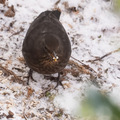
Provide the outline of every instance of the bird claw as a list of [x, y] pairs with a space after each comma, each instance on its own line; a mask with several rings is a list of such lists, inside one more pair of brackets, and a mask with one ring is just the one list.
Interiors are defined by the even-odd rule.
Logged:
[[33, 70], [30, 69], [28, 73], [28, 76], [27, 85], [29, 85], [29, 79], [30, 79], [35, 82], [37, 82], [32, 76]]
[[44, 76], [45, 79], [57, 82], [57, 84], [54, 89], [56, 89], [59, 85], [63, 87], [63, 89], [65, 89], [64, 85], [63, 85], [61, 80], [60, 79], [60, 74], [62, 73], [58, 73], [58, 77], [48, 76]]
[[57, 84], [54, 89], [56, 89], [59, 85], [62, 86], [63, 89], [65, 89], [64, 85], [63, 85], [61, 80], [57, 80]]

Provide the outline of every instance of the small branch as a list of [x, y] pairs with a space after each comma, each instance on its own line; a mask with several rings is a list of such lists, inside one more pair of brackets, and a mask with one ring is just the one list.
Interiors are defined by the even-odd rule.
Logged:
[[92, 62], [99, 61], [108, 56], [112, 54], [113, 53], [120, 51], [120, 47], [119, 49], [112, 51], [106, 54], [101, 57], [98, 57], [97, 59], [91, 60], [86, 61], [88, 62]]
[[[67, 63], [72, 66], [76, 66], [74, 67], [81, 73], [85, 74], [90, 75], [90, 79], [89, 79], [92, 83], [98, 87], [100, 87], [100, 82], [97, 81], [97, 78], [101, 78], [102, 77], [101, 74], [98, 73], [94, 70], [88, 65], [85, 64], [73, 57], [72, 56], [73, 59], [77, 61], [77, 62], [76, 62], [72, 60], [71, 60]], [[78, 62], [80, 63], [83, 65], [78, 64]]]
[[80, 63], [87, 69], [91, 70], [89, 71], [94, 71], [96, 74], [96, 71], [94, 70], [92, 70], [94, 69], [90, 67], [90, 66], [83, 63], [79, 60], [71, 56], [71, 58]]
[[27, 118], [25, 114], [22, 116], [26, 119], [24, 120], [27, 120]]
[[60, 2], [62, 0], [58, 0], [55, 4], [56, 7]]
[[[70, 60], [68, 64], [73, 66], [74, 65], [79, 71], [80, 72], [86, 74], [92, 75], [93, 76], [90, 70], [89, 69], [89, 68], [88, 68], [84, 67], [86, 66], [80, 65], [76, 62], [72, 60]], [[91, 67], [90, 69], [92, 69], [92, 71], [94, 71], [96, 73]]]
[[13, 76], [12, 79], [13, 82], [15, 82], [25, 85], [26, 82], [23, 81], [17, 76], [16, 75], [13, 71], [9, 70], [8, 69], [4, 67], [0, 64], [0, 68], [3, 72], [4, 73], [8, 75], [8, 76], [11, 75]]
[[25, 120], [27, 120], [27, 115], [26, 117], [25, 111], [26, 105], [24, 101], [25, 108], [23, 110], [23, 116]]
[[0, 57], [0, 60], [6, 61], [8, 59], [3, 59], [5, 58]]
[[0, 46], [0, 49], [5, 50], [3, 51], [7, 51], [9, 50]]
[[75, 60], [83, 65], [85, 64], [83, 63], [79, 60], [71, 56], [71, 58]]
[[20, 30], [19, 31], [12, 34], [9, 38], [13, 37], [12, 36], [20, 34], [23, 30], [24, 32], [24, 28], [20, 27]]

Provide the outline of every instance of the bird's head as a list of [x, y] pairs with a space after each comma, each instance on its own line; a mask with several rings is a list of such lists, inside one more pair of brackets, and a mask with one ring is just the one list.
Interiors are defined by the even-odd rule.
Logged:
[[53, 61], [57, 62], [59, 58], [57, 54], [57, 51], [59, 47], [59, 38], [57, 36], [53, 35], [46, 35], [45, 38], [44, 42], [45, 48], [50, 56], [53, 60]]

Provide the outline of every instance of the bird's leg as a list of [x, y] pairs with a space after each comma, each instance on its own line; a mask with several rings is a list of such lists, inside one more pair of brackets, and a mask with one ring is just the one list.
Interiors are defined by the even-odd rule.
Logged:
[[65, 89], [60, 79], [60, 74], [62, 74], [62, 72], [59, 72], [58, 75], [58, 77], [48, 76], [44, 76], [45, 79], [57, 82], [57, 84], [54, 89], [58, 87], [60, 85]]
[[65, 89], [60, 79], [60, 76], [61, 72], [59, 72], [58, 75], [57, 80], [57, 84], [54, 89], [58, 87], [60, 84], [63, 88], [64, 89]]
[[55, 81], [55, 77], [51, 76], [51, 74], [49, 75], [44, 75], [44, 79], [51, 80], [51, 81]]
[[28, 76], [27, 85], [29, 85], [29, 79], [31, 79], [35, 82], [37, 81], [33, 79], [35, 78], [32, 77], [33, 70], [31, 68], [28, 73]]

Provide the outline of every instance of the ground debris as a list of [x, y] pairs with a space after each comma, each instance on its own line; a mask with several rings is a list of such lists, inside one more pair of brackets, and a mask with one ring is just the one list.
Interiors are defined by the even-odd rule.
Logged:
[[5, 5], [6, 0], [0, 0], [0, 3]]
[[7, 116], [5, 117], [8, 118], [6, 119], [13, 118], [14, 114], [12, 111], [9, 111]]
[[21, 80], [14, 72], [10, 70], [5, 67], [3, 67], [0, 63], [0, 68], [3, 72], [4, 74], [8, 76], [11, 75], [12, 75], [11, 81], [12, 80], [14, 82], [15, 82], [25, 85], [26, 83], [26, 82]]
[[32, 95], [34, 91], [32, 88], [28, 88], [27, 97], [28, 99], [31, 95], [32, 97]]
[[12, 6], [8, 8], [8, 10], [3, 14], [7, 17], [14, 17], [15, 16], [15, 12], [13, 4]]
[[7, 116], [4, 112], [3, 114], [0, 114], [0, 119], [1, 119]]
[[100, 61], [104, 58], [116, 52], [120, 51], [120, 48], [118, 48], [118, 49], [110, 52], [106, 54], [101, 57], [97, 57], [97, 58], [93, 60], [89, 60], [86, 62], [92, 62], [92, 63], [96, 61]]
[[15, 35], [17, 35], [24, 31], [24, 28], [22, 27], [21, 26], [19, 31], [12, 34], [9, 38], [10, 38]]
[[[92, 68], [88, 65], [85, 64], [74, 58], [77, 62], [73, 61], [74, 60], [70, 60], [68, 64], [77, 69], [78, 70], [73, 69], [69, 70], [66, 71], [70, 72], [73, 76], [77, 76], [78, 78], [79, 74], [79, 73], [89, 75], [89, 82], [92, 82], [95, 86], [100, 87], [101, 83], [102, 82], [97, 80], [101, 78], [102, 80], [102, 75], [98, 73]], [[82, 65], [78, 64], [78, 62], [83, 64]]]
[[[95, 87], [95, 89], [99, 89], [105, 94], [109, 92], [111, 95], [113, 89], [114, 94], [112, 94], [115, 98], [120, 98], [119, 92], [120, 88], [120, 64], [119, 53], [107, 53], [107, 47], [111, 52], [113, 49], [113, 45], [117, 49], [116, 45], [119, 46], [120, 36], [120, 29], [119, 24], [120, 20], [117, 20], [116, 16], [114, 16], [110, 13], [108, 9], [111, 9], [110, 3], [102, 1], [82, 0], [81, 1], [75, 0], [64, 1], [60, 0], [53, 0], [41, 2], [38, 5], [38, 0], [29, 1], [23, 0], [19, 2], [15, 0], [0, 0], [0, 14], [1, 12], [0, 19], [0, 71], [0, 119], [21, 120], [79, 120], [86, 120], [81, 115], [78, 119], [73, 114], [75, 110], [72, 106], [74, 106], [76, 102], [80, 102], [86, 95], [85, 91], [89, 88]], [[46, 10], [46, 8], [49, 10], [53, 10], [60, 9], [61, 13], [60, 20], [64, 26], [68, 34], [69, 38], [71, 42], [72, 55], [76, 57], [71, 59], [66, 67], [62, 72], [60, 79], [65, 87], [63, 90], [60, 85], [54, 90], [55, 84], [56, 79], [50, 79], [46, 80], [43, 75], [33, 72], [33, 76], [37, 82], [31, 81], [29, 85], [26, 85], [26, 81], [29, 69], [22, 55], [22, 45], [24, 38], [29, 26], [34, 19], [40, 13]], [[103, 50], [106, 55], [96, 57], [91, 55], [99, 55]], [[7, 13], [12, 13], [11, 17], [3, 15], [10, 9], [12, 9]], [[100, 85], [97, 88], [95, 84]], [[52, 76], [57, 76], [57, 73]], [[13, 5], [13, 8], [10, 6]], [[108, 1], [112, 0], [105, 0]]]

